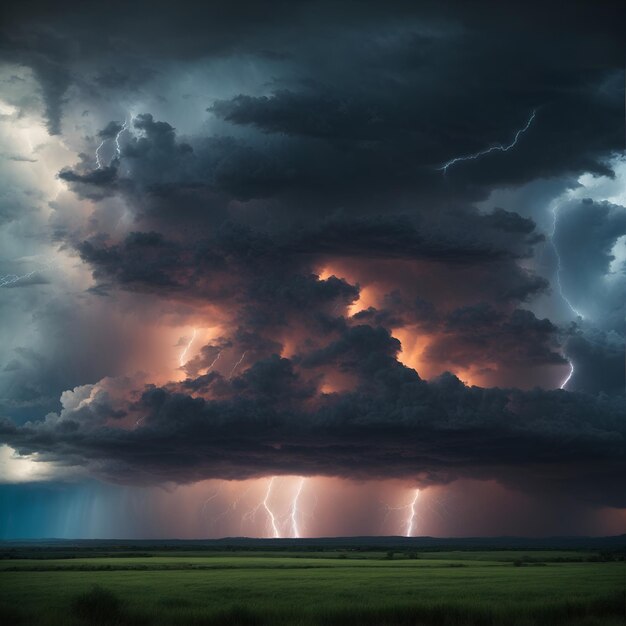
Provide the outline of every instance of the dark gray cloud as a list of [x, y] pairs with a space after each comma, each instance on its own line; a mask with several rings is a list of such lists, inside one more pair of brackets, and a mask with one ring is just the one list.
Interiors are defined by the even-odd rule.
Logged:
[[108, 139], [115, 138], [122, 129], [123, 125], [119, 122], [111, 121], [107, 126], [98, 133], [98, 137], [104, 139]]
[[[550, 2], [539, 10], [524, 3], [510, 3], [506, 14], [453, 2], [446, 11], [434, 3], [397, 3], [383, 10], [379, 3], [326, 3], [314, 9], [305, 3], [272, 3], [262, 10], [247, 2], [235, 2], [227, 9], [194, 6], [180, 12], [164, 3], [150, 7], [149, 29], [142, 8], [120, 3], [116, 8], [91, 5], [90, 10], [63, 20], [40, 4], [28, 11], [13, 5], [8, 12], [5, 48], [11, 47], [17, 59], [34, 67], [44, 86], [51, 128], [57, 133], [62, 102], [70, 80], [88, 67], [108, 89], [128, 94], [127, 72], [111, 72], [111, 57], [132, 70], [149, 58], [155, 64], [168, 62], [181, 65], [202, 58], [264, 58], [283, 59], [283, 66], [267, 80], [276, 86], [269, 95], [241, 94], [207, 103], [210, 112], [234, 126], [260, 131], [264, 136], [285, 135], [291, 139], [281, 156], [250, 134], [238, 159], [256, 172], [256, 181], [244, 197], [255, 197], [288, 187], [324, 195], [339, 190], [357, 200], [390, 188], [420, 195], [485, 195], [488, 185], [521, 183], [532, 179], [585, 171], [607, 173], [606, 154], [621, 149], [622, 61], [621, 35], [614, 26], [624, 11], [611, 2], [598, 6], [583, 1], [563, 12]], [[536, 122], [515, 151], [461, 164], [444, 181], [436, 166], [455, 156], [469, 154], [509, 139], [534, 109], [538, 109]], [[553, 55], [555, 35], [549, 24], [557, 27], [561, 54]], [[229, 181], [237, 168], [224, 175], [224, 186], [241, 184]], [[321, 154], [329, 167], [315, 166]], [[283, 162], [276, 167], [262, 168], [276, 159]], [[290, 162], [293, 173], [284, 179]]]
[[593, 393], [626, 394], [626, 360], [624, 352], [624, 338], [615, 332], [589, 331], [577, 331], [565, 342], [565, 351], [575, 364], [575, 368], [571, 381], [572, 389]]
[[529, 368], [551, 364], [564, 364], [567, 360], [558, 352], [557, 329], [548, 319], [537, 319], [531, 311], [516, 309], [509, 316], [485, 304], [474, 306], [457, 309], [447, 316], [443, 324], [443, 336], [428, 349], [428, 357], [440, 360], [450, 359], [450, 361], [467, 365], [473, 363], [506, 363]]
[[[624, 304], [626, 300], [626, 272], [623, 266], [611, 270], [616, 244], [619, 248], [620, 238], [626, 235], [626, 208], [606, 202], [595, 202], [589, 198], [581, 201], [571, 201], [560, 206], [554, 240], [558, 248], [561, 259], [560, 283], [564, 292], [575, 307], [607, 331], [612, 330], [624, 335]], [[620, 252], [623, 256], [624, 244], [622, 239]]]
[[[111, 392], [86, 390], [67, 397], [63, 412], [19, 428], [4, 421], [1, 438], [23, 452], [41, 452], [45, 458], [84, 465], [107, 478], [123, 482], [191, 481], [209, 477], [241, 478], [267, 473], [340, 475], [359, 478], [418, 477], [425, 483], [444, 483], [459, 477], [498, 478], [519, 488], [553, 490], [605, 505], [624, 506], [619, 477], [624, 469], [624, 399], [554, 391], [467, 388], [450, 374], [428, 383], [394, 359], [400, 345], [383, 330], [360, 325], [323, 349], [294, 360], [270, 356], [229, 381], [216, 374], [204, 384], [221, 386], [221, 398], [212, 400], [189, 396], [192, 380], [168, 388], [148, 387], [137, 401], [120, 408], [112, 405]], [[315, 378], [308, 378], [310, 368], [331, 366], [354, 373], [358, 382], [354, 391], [316, 397]], [[117, 427], [112, 423], [129, 415], [142, 421], [133, 429]], [[89, 403], [78, 402], [86, 394], [95, 399]]]

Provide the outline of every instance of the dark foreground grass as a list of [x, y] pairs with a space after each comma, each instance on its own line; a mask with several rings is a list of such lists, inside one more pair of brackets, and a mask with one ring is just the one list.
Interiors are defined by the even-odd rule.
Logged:
[[39, 562], [29, 560], [0, 563], [0, 624], [55, 626], [113, 625], [122, 626], [315, 626], [410, 626], [616, 626], [624, 623], [624, 584], [626, 572], [624, 562], [546, 562], [515, 566], [524, 556], [516, 553], [497, 554], [491, 562], [465, 553], [450, 559], [316, 558], [249, 556], [136, 557], [132, 559], [74, 559]]

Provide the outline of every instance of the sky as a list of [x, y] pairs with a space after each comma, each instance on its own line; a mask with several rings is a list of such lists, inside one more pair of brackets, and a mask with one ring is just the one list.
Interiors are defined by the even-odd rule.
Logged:
[[383, 535], [434, 536], [619, 534], [626, 528], [625, 457], [626, 177], [624, 106], [623, 2], [245, 2], [117, 2], [24, 2], [4, 3], [0, 38], [0, 538], [173, 538]]

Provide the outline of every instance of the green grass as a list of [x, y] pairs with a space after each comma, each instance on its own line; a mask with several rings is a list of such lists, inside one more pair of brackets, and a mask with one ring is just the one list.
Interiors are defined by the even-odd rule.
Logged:
[[[565, 625], [594, 626], [623, 624], [625, 562], [549, 562], [556, 552], [421, 552], [417, 560], [398, 554], [388, 560], [385, 553], [361, 554], [343, 553], [258, 555], [188, 554], [144, 556], [0, 561], [0, 623], [49, 626], [89, 624], [213, 626], [350, 625], [498, 626]], [[543, 563], [517, 567], [512, 563], [526, 556]], [[558, 553], [558, 559], [572, 555]]]

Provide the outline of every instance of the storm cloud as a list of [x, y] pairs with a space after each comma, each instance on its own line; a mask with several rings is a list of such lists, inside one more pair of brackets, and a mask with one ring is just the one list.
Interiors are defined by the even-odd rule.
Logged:
[[625, 368], [626, 236], [622, 3], [436, 2], [237, 2], [174, 5], [159, 1], [84, 4], [8, 3], [0, 32], [1, 82], [0, 132], [7, 146], [0, 168], [5, 193], [0, 200], [0, 310], [5, 354], [0, 361], [0, 442], [32, 458], [127, 486], [285, 475], [404, 480], [426, 486], [462, 480], [497, 481], [508, 489], [583, 499], [595, 507], [624, 507]]

